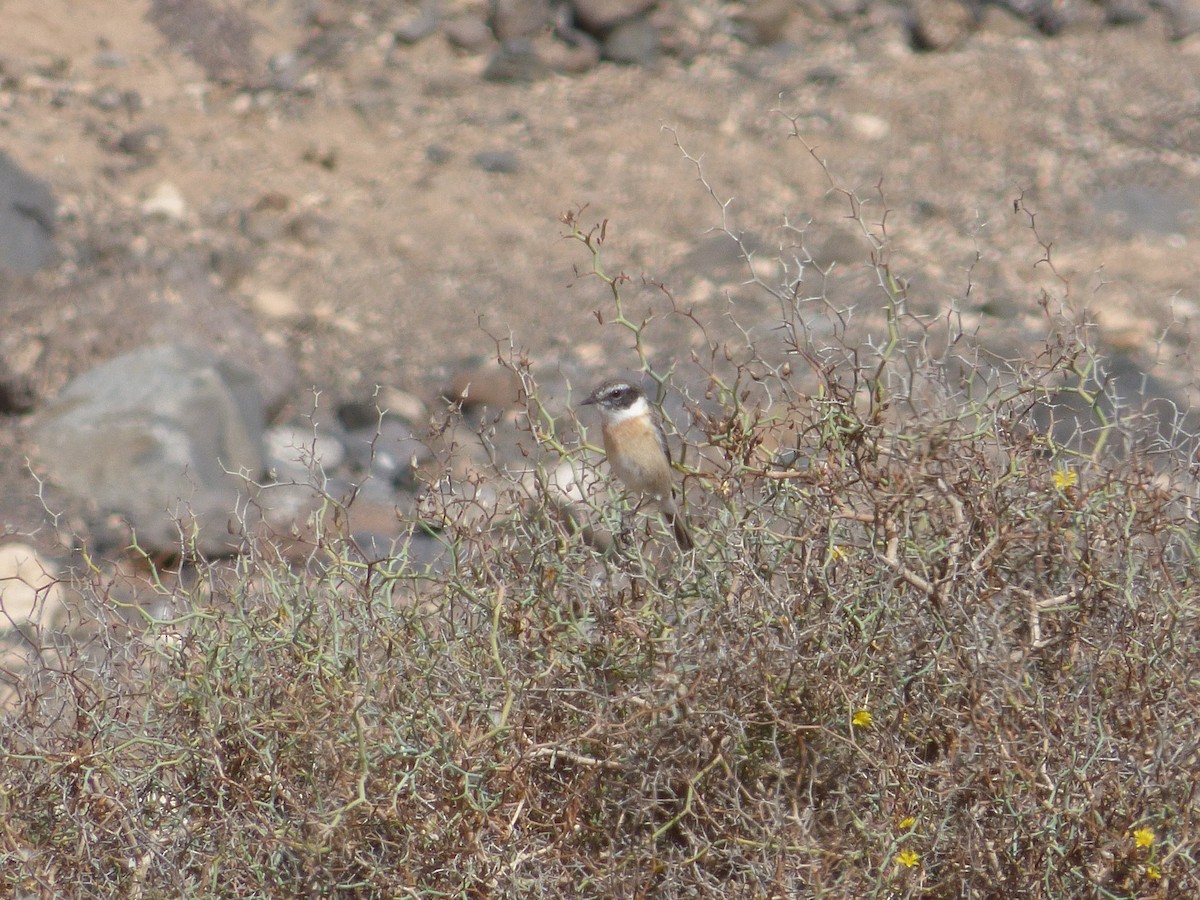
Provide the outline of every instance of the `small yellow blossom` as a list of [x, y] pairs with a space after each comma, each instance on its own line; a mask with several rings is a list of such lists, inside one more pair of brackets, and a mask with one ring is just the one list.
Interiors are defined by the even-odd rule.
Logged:
[[830, 547], [829, 554], [830, 560], [836, 562], [846, 558], [846, 551], [841, 547], [837, 545], [833, 545]]
[[1149, 848], [1154, 844], [1156, 836], [1153, 830], [1146, 827], [1133, 830], [1133, 836], [1135, 841], [1135, 845], [1139, 848]]
[[898, 827], [903, 830], [911, 829], [916, 823], [916, 818], [912, 816], [908, 816], [901, 820]]
[[868, 709], [859, 709], [853, 714], [852, 723], [855, 727], [862, 728], [869, 728], [873, 723], [873, 715]]
[[1067, 468], [1055, 471], [1053, 475], [1053, 482], [1055, 487], [1060, 491], [1078, 484], [1078, 472], [1073, 468]]
[[1151, 880], [1160, 880], [1162, 876], [1160, 869], [1155, 864], [1148, 864], [1145, 871], [1146, 877]]
[[913, 868], [919, 864], [921, 856], [914, 851], [905, 849], [899, 852], [895, 858], [896, 862], [908, 869]]

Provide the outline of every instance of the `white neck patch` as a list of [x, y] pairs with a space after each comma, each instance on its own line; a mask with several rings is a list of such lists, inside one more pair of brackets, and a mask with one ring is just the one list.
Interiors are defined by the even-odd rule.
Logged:
[[617, 424], [629, 420], [649, 415], [650, 409], [645, 397], [639, 396], [632, 405], [624, 409], [616, 409], [608, 410], [608, 417], [611, 424]]

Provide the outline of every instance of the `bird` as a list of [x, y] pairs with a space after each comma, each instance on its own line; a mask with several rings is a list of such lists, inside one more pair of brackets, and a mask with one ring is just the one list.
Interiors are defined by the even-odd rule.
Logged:
[[604, 447], [610, 468], [629, 491], [651, 498], [656, 502], [665, 520], [670, 527], [681, 550], [688, 551], [694, 546], [690, 532], [675, 499], [670, 453], [663, 430], [640, 387], [626, 380], [612, 379], [602, 383], [582, 402], [583, 406], [595, 405], [600, 412]]

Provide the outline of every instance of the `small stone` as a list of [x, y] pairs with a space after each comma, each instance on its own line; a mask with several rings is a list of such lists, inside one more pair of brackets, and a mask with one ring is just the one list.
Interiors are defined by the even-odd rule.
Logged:
[[959, 0], [910, 0], [908, 15], [908, 24], [911, 46], [917, 51], [937, 51], [947, 49], [959, 43], [977, 23], [974, 12], [966, 3]]
[[336, 229], [335, 221], [312, 210], [307, 210], [298, 214], [289, 221], [285, 229], [288, 236], [302, 244], [310, 247], [320, 245], [330, 238]]
[[1166, 18], [1168, 27], [1168, 35], [1172, 41], [1181, 41], [1200, 30], [1200, 0], [1157, 0], [1156, 5]]
[[481, 151], [473, 157], [475, 164], [483, 171], [496, 174], [514, 174], [520, 171], [520, 164], [516, 154], [509, 151]]
[[795, 9], [794, 0], [753, 0], [746, 8], [734, 16], [737, 37], [752, 45], [767, 46], [778, 42], [783, 39], [785, 29]]
[[338, 148], [332, 146], [318, 143], [312, 143], [307, 146], [301, 156], [303, 161], [317, 165], [328, 171], [334, 171], [337, 167], [339, 160]]
[[99, 68], [112, 69], [125, 68], [128, 64], [127, 58], [122, 54], [116, 51], [109, 49], [105, 49], [97, 53], [93, 60], [95, 65]]
[[494, 44], [494, 39], [491, 31], [482, 19], [475, 17], [462, 17], [448, 22], [443, 26], [443, 31], [448, 42], [457, 49], [475, 53], [481, 53]]
[[392, 39], [397, 43], [415, 44], [423, 40], [437, 30], [441, 17], [438, 0], [421, 0], [421, 10], [412, 18], [404, 20], [392, 33]]
[[442, 165], [448, 162], [454, 158], [453, 150], [441, 144], [432, 144], [426, 147], [425, 156], [427, 160], [435, 165]]
[[890, 124], [882, 117], [866, 113], [859, 113], [851, 116], [849, 120], [850, 128], [859, 136], [868, 140], [879, 140], [887, 136], [890, 131]]
[[837, 85], [842, 79], [842, 75], [840, 71], [831, 65], [822, 64], [818, 64], [808, 71], [805, 75], [805, 81], [809, 83], [822, 87], [831, 87]]
[[647, 66], [657, 61], [660, 51], [660, 36], [657, 28], [647, 20], [637, 19], [617, 25], [602, 43], [602, 58], [616, 63]]
[[622, 23], [641, 16], [655, 6], [656, 0], [572, 0], [576, 23], [582, 28], [590, 33], [600, 35], [605, 33]]
[[821, 0], [827, 15], [833, 20], [839, 22], [847, 22], [858, 16], [862, 15], [868, 8], [868, 0]]
[[1139, 23], [1147, 17], [1148, 11], [1145, 7], [1144, 0], [1108, 0], [1105, 4], [1105, 20], [1107, 24], [1118, 26]]
[[186, 203], [178, 187], [172, 183], [164, 181], [159, 183], [151, 193], [143, 202], [140, 208], [143, 215], [150, 217], [155, 217], [178, 221], [183, 219], [187, 211]]
[[122, 106], [122, 94], [116, 87], [103, 87], [98, 90], [92, 95], [91, 100], [92, 105], [98, 109], [106, 111], [110, 111], [118, 109]]
[[165, 146], [166, 130], [160, 126], [147, 126], [124, 132], [117, 141], [115, 146], [118, 151], [145, 161], [151, 161], [157, 158]]
[[529, 38], [546, 29], [551, 20], [552, 14], [549, 0], [491, 0], [491, 7], [489, 19], [492, 30], [496, 37], [503, 42], [518, 38]]
[[378, 398], [378, 407], [387, 414], [394, 415], [415, 426], [424, 426], [429, 421], [429, 412], [425, 403], [417, 396], [408, 392], [394, 388], [381, 388]]
[[256, 291], [252, 298], [252, 306], [256, 313], [268, 319], [275, 320], [291, 320], [298, 319], [303, 315], [303, 311], [292, 294], [278, 288], [264, 288]]
[[438, 16], [424, 9], [415, 16], [399, 24], [393, 31], [393, 36], [396, 42], [406, 45], [413, 45], [428, 37], [438, 28]]

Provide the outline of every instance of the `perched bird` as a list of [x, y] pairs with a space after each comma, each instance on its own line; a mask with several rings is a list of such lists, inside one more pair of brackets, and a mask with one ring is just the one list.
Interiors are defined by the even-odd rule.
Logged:
[[680, 548], [685, 551], [692, 549], [693, 541], [675, 500], [670, 453], [663, 430], [639, 386], [623, 380], [609, 380], [597, 387], [581, 405], [595, 405], [600, 410], [604, 448], [611, 469], [630, 491], [653, 499], [673, 531]]

